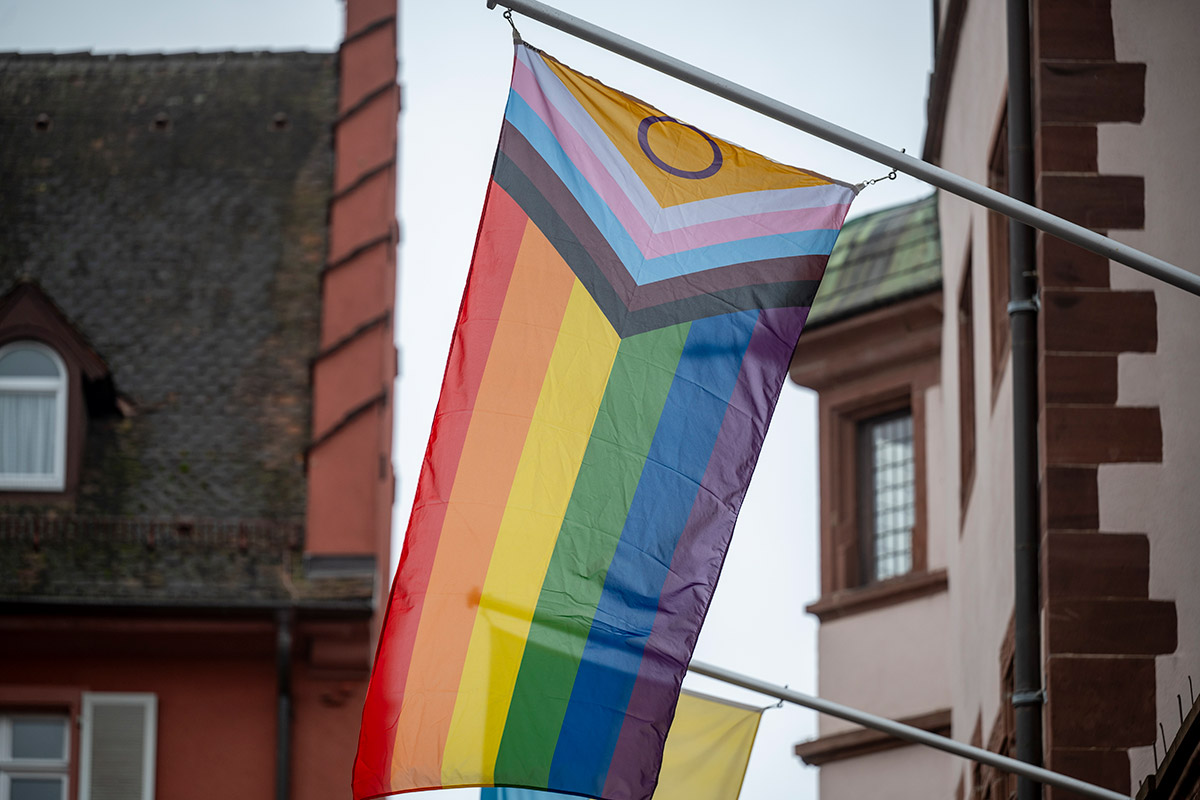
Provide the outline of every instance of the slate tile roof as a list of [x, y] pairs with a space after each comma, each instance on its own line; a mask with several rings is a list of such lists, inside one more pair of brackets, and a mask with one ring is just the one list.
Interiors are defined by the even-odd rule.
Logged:
[[301, 552], [303, 530], [300, 522], [159, 520], [99, 517], [0, 515], [0, 603], [76, 604], [127, 607], [211, 607], [268, 608], [294, 606], [332, 610], [370, 610], [374, 585], [369, 570], [345, 576], [312, 578], [304, 568]]
[[125, 414], [89, 418], [79, 489], [71, 510], [7, 506], [0, 495], [0, 602], [253, 605], [324, 601], [370, 606], [370, 578], [308, 582], [300, 565], [306, 500], [304, 460], [311, 420], [310, 362], [317, 353], [328, 205], [332, 187], [332, 128], [337, 102], [337, 55], [314, 53], [211, 53], [174, 55], [0, 54], [0, 296], [22, 281], [36, 282], [107, 365]]
[[336, 63], [333, 54], [222, 53], [161, 56], [0, 55], [0, 295], [21, 279], [37, 282], [109, 366], [116, 389], [136, 412], [129, 419], [91, 420], [76, 513], [127, 516], [192, 516], [218, 518], [299, 518], [305, 507], [304, 453], [310, 421], [309, 361], [316, 354], [327, 205], [332, 183], [331, 123], [336, 111]]
[[820, 326], [891, 303], [940, 288], [942, 273], [936, 194], [855, 218], [844, 225], [833, 251], [807, 323], [808, 328]]

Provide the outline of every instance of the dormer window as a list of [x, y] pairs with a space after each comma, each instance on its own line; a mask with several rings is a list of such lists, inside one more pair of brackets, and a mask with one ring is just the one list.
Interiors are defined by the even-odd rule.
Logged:
[[0, 347], [0, 491], [63, 491], [65, 483], [68, 373], [61, 357], [50, 347], [35, 341], [19, 341]]

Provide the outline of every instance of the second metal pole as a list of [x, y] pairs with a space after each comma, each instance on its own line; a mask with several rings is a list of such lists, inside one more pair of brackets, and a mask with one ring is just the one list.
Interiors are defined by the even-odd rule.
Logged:
[[931, 747], [1037, 781], [1099, 800], [1130, 800], [1128, 796], [1057, 773], [923, 730], [830, 701], [815, 697], [718, 667], [693, 660], [687, 669], [692, 672], [859, 724], [865, 727], [880, 731], [904, 740]]

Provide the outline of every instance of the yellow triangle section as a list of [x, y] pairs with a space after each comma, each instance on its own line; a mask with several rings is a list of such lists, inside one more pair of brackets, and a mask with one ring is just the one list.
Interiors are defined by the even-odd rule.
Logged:
[[684, 124], [669, 122], [651, 123], [646, 131], [648, 147], [659, 160], [678, 170], [695, 173], [706, 171], [714, 162], [713, 143], [720, 149], [722, 164], [712, 176], [697, 179], [674, 175], [656, 165], [644, 151], [638, 139], [639, 126], [646, 117], [664, 117], [662, 112], [565, 66], [548, 56], [543, 55], [545, 62], [591, 116], [625, 158], [663, 208], [713, 197], [720, 197], [752, 191], [818, 186], [833, 183], [829, 179], [807, 171], [781, 164], [758, 154], [713, 137], [706, 138]]

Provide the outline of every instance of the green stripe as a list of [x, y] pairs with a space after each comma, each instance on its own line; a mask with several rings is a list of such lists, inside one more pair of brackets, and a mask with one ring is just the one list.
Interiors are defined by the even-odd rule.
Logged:
[[606, 575], [621, 535], [691, 324], [685, 323], [622, 339], [545, 578], [521, 664], [495, 766], [495, 782], [529, 786], [546, 786], [556, 745], [591, 624], [603, 590]]

